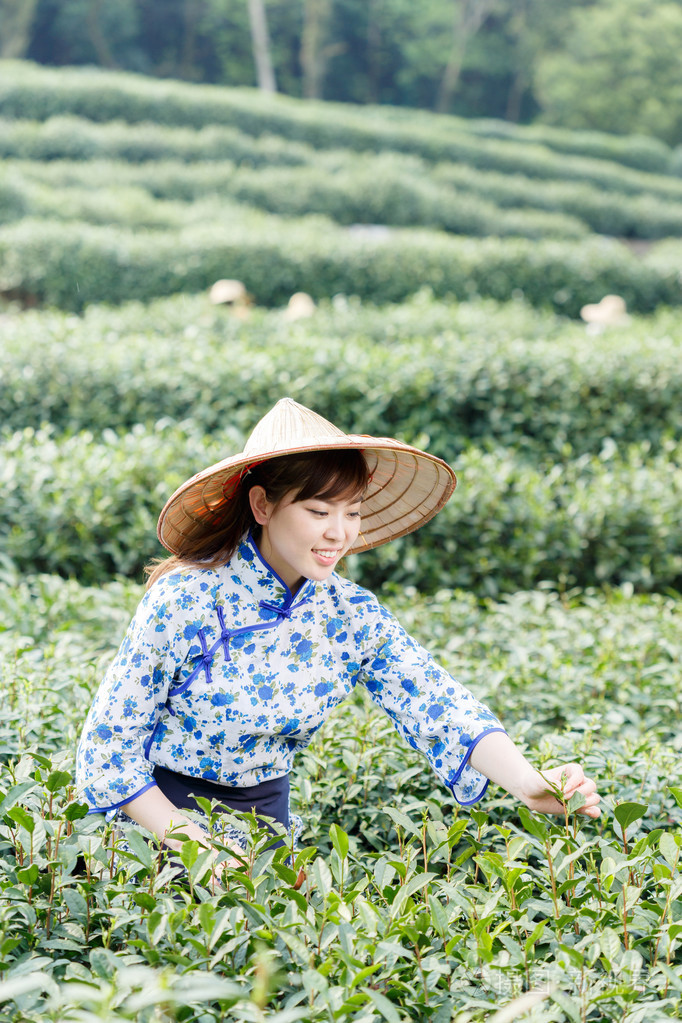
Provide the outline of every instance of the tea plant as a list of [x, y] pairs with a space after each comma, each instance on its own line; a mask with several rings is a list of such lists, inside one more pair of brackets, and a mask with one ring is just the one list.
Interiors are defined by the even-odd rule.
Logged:
[[[0, 594], [4, 707], [0, 785], [0, 1019], [25, 1023], [41, 1020], [351, 1020], [485, 1020], [503, 1005], [536, 1021], [675, 1019], [681, 1009], [682, 913], [682, 789], [671, 785], [680, 748], [674, 720], [679, 698], [679, 610], [671, 597], [637, 598], [627, 591], [562, 599], [553, 591], [535, 591], [482, 607], [465, 594], [388, 595], [399, 618], [457, 675], [495, 707], [519, 742], [529, 745], [540, 768], [572, 755], [587, 761], [607, 795], [602, 820], [560, 819], [533, 815], [493, 790], [472, 810], [458, 809], [416, 755], [402, 746], [390, 722], [359, 695], [345, 704], [297, 764], [293, 799], [307, 822], [299, 848], [273, 850], [271, 835], [238, 816], [247, 844], [240, 870], [227, 870], [220, 888], [211, 878], [196, 843], [185, 841], [178, 861], [166, 861], [138, 829], [86, 815], [72, 784], [72, 752], [89, 697], [139, 595], [139, 587], [123, 582], [92, 590], [50, 576], [17, 578], [7, 564]], [[301, 868], [307, 877], [299, 891], [292, 887]]]

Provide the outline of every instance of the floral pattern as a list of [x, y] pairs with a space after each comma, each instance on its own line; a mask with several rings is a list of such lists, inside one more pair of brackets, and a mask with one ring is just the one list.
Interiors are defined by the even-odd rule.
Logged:
[[411, 747], [421, 751], [460, 804], [476, 802], [484, 793], [488, 781], [467, 763], [475, 743], [488, 732], [504, 730], [495, 717], [413, 640], [371, 592], [334, 573], [325, 582], [306, 581], [295, 596], [262, 558], [252, 537], [244, 540], [231, 560], [219, 569], [189, 570], [163, 575], [143, 597], [117, 654], [97, 692], [83, 730], [77, 756], [77, 783], [93, 812], [113, 811], [154, 785], [153, 765], [231, 786], [255, 785], [290, 772], [295, 754], [306, 746], [333, 709], [362, 683]]

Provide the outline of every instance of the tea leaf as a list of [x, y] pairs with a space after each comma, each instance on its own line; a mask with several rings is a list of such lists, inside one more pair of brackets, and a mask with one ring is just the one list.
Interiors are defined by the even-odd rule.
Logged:
[[614, 811], [614, 815], [624, 832], [633, 823], [641, 819], [648, 809], [648, 804], [644, 804], [637, 802], [623, 802], [615, 806]]

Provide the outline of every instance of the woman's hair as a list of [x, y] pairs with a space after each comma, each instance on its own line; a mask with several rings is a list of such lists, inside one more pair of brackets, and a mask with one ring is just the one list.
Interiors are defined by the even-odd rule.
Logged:
[[246, 473], [234, 492], [220, 509], [220, 517], [198, 522], [194, 533], [186, 540], [184, 553], [153, 561], [144, 571], [148, 574], [147, 589], [162, 575], [171, 571], [189, 568], [216, 568], [225, 563], [232, 557], [243, 537], [252, 529], [256, 533], [257, 527], [250, 507], [249, 492], [252, 487], [260, 485], [264, 488], [268, 500], [276, 506], [291, 492], [294, 502], [316, 498], [322, 500], [334, 500], [345, 496], [361, 498], [368, 484], [370, 475], [366, 460], [358, 449], [333, 449], [328, 451], [313, 452], [274, 457], [254, 466]]

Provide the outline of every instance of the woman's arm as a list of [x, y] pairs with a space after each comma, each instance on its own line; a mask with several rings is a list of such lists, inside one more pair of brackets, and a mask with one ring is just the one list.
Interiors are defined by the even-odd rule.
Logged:
[[182, 840], [172, 837], [171, 831], [178, 831], [208, 848], [211, 843], [209, 834], [189, 818], [168, 799], [158, 786], [153, 786], [121, 807], [126, 815], [152, 833], [167, 846], [178, 851], [182, 844]]
[[581, 766], [575, 762], [547, 770], [541, 773], [530, 764], [510, 738], [504, 732], [492, 732], [478, 741], [471, 753], [470, 760], [471, 766], [520, 800], [531, 809], [543, 813], [564, 813], [564, 804], [555, 797], [548, 785], [548, 781], [562, 789], [566, 802], [575, 792], [580, 792], [586, 799], [578, 812], [593, 818], [600, 817], [600, 798], [593, 779], [586, 777]]

